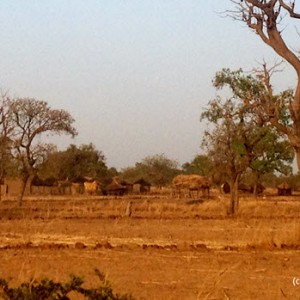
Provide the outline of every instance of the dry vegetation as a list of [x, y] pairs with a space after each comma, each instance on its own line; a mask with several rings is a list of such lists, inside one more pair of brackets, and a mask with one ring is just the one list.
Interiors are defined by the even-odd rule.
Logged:
[[[9, 199], [0, 201], [0, 277], [12, 278], [12, 285], [35, 278], [47, 277], [56, 280], [66, 280], [71, 273], [84, 276], [86, 284], [94, 286], [94, 267], [104, 271], [112, 282], [115, 290], [121, 293], [130, 293], [138, 299], [296, 299], [300, 293], [300, 286], [293, 286], [293, 278], [300, 276], [300, 196], [284, 197], [275, 196], [273, 191], [267, 191], [265, 195], [256, 199], [248, 195], [242, 195], [239, 213], [235, 218], [226, 216], [229, 198], [214, 191], [210, 197], [195, 200], [170, 198], [168, 193], [161, 195], [115, 197], [52, 197], [26, 198], [23, 206], [18, 208], [15, 201]], [[126, 217], [125, 212], [130, 200], [132, 204], [132, 217]]]

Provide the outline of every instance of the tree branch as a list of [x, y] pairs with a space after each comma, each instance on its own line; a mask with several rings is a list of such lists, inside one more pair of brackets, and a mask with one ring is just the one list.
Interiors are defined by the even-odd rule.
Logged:
[[295, 1], [293, 1], [289, 4], [291, 5], [286, 4], [283, 0], [279, 0], [280, 6], [282, 7], [289, 13], [290, 17], [298, 19], [300, 19], [300, 14], [295, 12], [294, 8], [295, 6]]

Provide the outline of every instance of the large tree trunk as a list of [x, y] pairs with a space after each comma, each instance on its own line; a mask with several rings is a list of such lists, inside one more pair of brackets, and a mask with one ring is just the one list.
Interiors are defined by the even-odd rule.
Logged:
[[231, 191], [231, 196], [230, 207], [229, 211], [230, 215], [234, 215], [237, 213], [239, 206], [239, 200], [238, 187], [240, 175], [238, 174], [231, 179], [231, 185], [230, 183]]

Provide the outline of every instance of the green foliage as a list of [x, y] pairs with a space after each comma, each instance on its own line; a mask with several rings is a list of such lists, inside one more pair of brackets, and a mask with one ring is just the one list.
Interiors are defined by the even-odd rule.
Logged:
[[253, 147], [253, 152], [255, 155], [252, 160], [250, 166], [252, 170], [260, 174], [270, 173], [275, 171], [283, 174], [287, 175], [291, 174], [292, 170], [292, 164], [294, 157], [294, 150], [289, 142], [280, 135], [274, 129], [268, 128], [262, 136], [261, 134], [261, 139], [256, 142]]
[[217, 73], [213, 81], [214, 86], [218, 89], [222, 89], [228, 87], [232, 93], [230, 97], [224, 100], [219, 96], [209, 102], [208, 108], [202, 113], [201, 120], [206, 119], [215, 126], [211, 131], [207, 131], [203, 140], [203, 146], [208, 149], [210, 158], [214, 161], [215, 165], [229, 173], [243, 173], [250, 168], [259, 175], [276, 171], [281, 173], [288, 174], [291, 170], [291, 165], [294, 155], [293, 149], [286, 136], [274, 128], [270, 120], [270, 116], [276, 112], [280, 117], [281, 124], [288, 125], [291, 119], [287, 109], [287, 105], [291, 98], [291, 91], [288, 90], [276, 96], [267, 94], [267, 88], [259, 76], [255, 77], [249, 75], [245, 75], [242, 70], [232, 71], [228, 69], [223, 69]]
[[194, 159], [190, 162], [188, 162], [182, 165], [182, 170], [183, 168], [184, 173], [189, 174], [198, 174], [202, 176], [207, 176], [211, 175], [211, 172], [213, 167], [211, 159], [206, 155], [196, 155]]
[[85, 297], [85, 299], [96, 300], [133, 300], [132, 296], [127, 294], [123, 295], [114, 294], [109, 282], [106, 279], [103, 273], [96, 269], [95, 273], [99, 279], [100, 285], [96, 288], [88, 289], [83, 287], [84, 280], [80, 277], [73, 275], [70, 276], [70, 280], [66, 283], [55, 282], [49, 279], [43, 279], [40, 281], [35, 280], [23, 283], [19, 286], [14, 288], [10, 287], [8, 283], [5, 279], [0, 279], [0, 295], [3, 300], [39, 300], [43, 299], [54, 300], [67, 300], [71, 299], [69, 295], [72, 292]]
[[149, 156], [145, 158], [140, 162], [136, 163], [135, 167], [132, 167], [124, 169], [121, 174], [124, 179], [132, 182], [137, 180], [143, 178], [147, 181], [153, 185], [159, 186], [163, 186], [170, 183], [173, 177], [178, 174], [177, 162], [168, 158], [163, 154], [157, 154], [159, 155]]
[[243, 140], [237, 139], [233, 139], [232, 144], [232, 149], [235, 154], [241, 157], [247, 154], [247, 151], [246, 146]]
[[228, 69], [224, 69], [216, 74], [213, 83], [217, 89], [229, 88], [231, 92], [230, 97], [224, 99], [219, 96], [209, 102], [208, 107], [201, 115], [201, 120], [205, 119], [214, 127], [210, 127], [205, 133], [202, 145], [207, 149], [208, 155], [213, 162], [214, 166], [220, 177], [224, 177], [225, 172], [231, 183], [231, 201], [231, 213], [235, 213], [238, 207], [238, 186], [241, 176], [251, 169], [255, 176], [257, 184], [259, 178], [262, 174], [276, 172], [288, 173], [291, 169], [291, 165], [294, 155], [291, 144], [287, 139], [287, 134], [282, 134], [282, 127], [288, 126], [291, 119], [288, 108], [288, 104], [291, 99], [291, 94], [288, 90], [279, 95], [273, 95], [271, 86], [266, 83], [258, 73], [256, 77], [243, 74], [242, 70], [232, 71]]
[[71, 179], [70, 180], [84, 176], [96, 178], [103, 178], [107, 176], [108, 172], [107, 167], [105, 163], [105, 157], [101, 151], [98, 151], [92, 143], [88, 144], [84, 144], [78, 147], [72, 144], [64, 151], [54, 152], [49, 155], [47, 160], [44, 164], [40, 166], [39, 174], [44, 178], [52, 176], [61, 180], [67, 178]]

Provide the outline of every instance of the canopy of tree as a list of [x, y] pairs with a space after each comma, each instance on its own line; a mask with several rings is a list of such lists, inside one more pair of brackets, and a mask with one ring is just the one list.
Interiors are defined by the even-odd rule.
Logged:
[[[281, 101], [286, 99], [286, 95], [282, 98], [273, 95], [272, 85], [270, 83], [270, 73], [265, 66], [261, 74], [265, 88], [264, 100], [260, 102], [262, 111], [264, 109], [273, 126], [274, 126], [283, 133], [287, 135], [292, 145], [295, 149], [298, 167], [300, 170], [300, 66], [299, 49], [293, 45], [288, 45], [286, 32], [292, 28], [296, 30], [295, 34], [299, 35], [296, 26], [288, 26], [282, 24], [282, 20], [288, 22], [292, 25], [300, 19], [300, 13], [296, 11], [296, 1], [276, 0], [246, 0], [242, 1], [238, 0], [230, 0], [234, 5], [235, 8], [227, 13], [235, 19], [243, 22], [260, 37], [263, 42], [269, 46], [295, 70], [297, 77], [297, 81], [295, 89], [288, 94], [289, 102], [283, 105]], [[288, 124], [282, 124], [281, 113], [283, 107], [288, 113], [292, 122]], [[295, 38], [292, 42], [298, 41]]]
[[122, 177], [126, 180], [133, 182], [141, 178], [143, 178], [147, 181], [153, 185], [159, 186], [163, 186], [172, 182], [173, 177], [178, 173], [177, 165], [178, 166], [177, 162], [168, 158], [163, 154], [157, 154], [159, 155], [149, 156], [145, 158], [140, 162], [136, 163], [135, 167], [131, 167], [127, 168], [122, 171]]
[[213, 167], [212, 161], [210, 159], [207, 155], [196, 155], [193, 160], [182, 165], [182, 169], [184, 173], [189, 174], [197, 174], [203, 176], [207, 176], [211, 175]]
[[92, 143], [86, 145], [84, 144], [78, 147], [72, 144], [64, 151], [55, 151], [50, 154], [44, 164], [40, 166], [40, 173], [42, 177], [54, 177], [60, 180], [68, 179], [74, 181], [81, 177], [86, 177], [102, 179], [108, 176], [109, 172], [105, 162], [105, 158], [104, 154], [100, 151], [98, 151]]
[[[64, 133], [73, 136], [77, 134], [76, 129], [72, 126], [74, 120], [68, 112], [61, 110], [51, 109], [46, 102], [30, 98], [20, 98], [12, 100], [4, 96], [1, 100], [0, 121], [0, 138], [3, 142], [1, 146], [1, 172], [2, 176], [13, 168], [8, 167], [14, 165], [14, 171], [22, 177], [23, 183], [22, 192], [18, 201], [21, 203], [28, 179], [36, 174], [36, 167], [44, 161], [50, 151], [53, 151], [55, 145], [51, 144], [43, 143], [40, 137], [44, 134], [60, 134]], [[8, 165], [4, 161], [10, 161]]]
[[[219, 96], [215, 99], [209, 102], [207, 110], [203, 112], [201, 118], [207, 120], [215, 126], [210, 130], [206, 130], [203, 145], [207, 149], [209, 157], [220, 172], [226, 172], [230, 179], [232, 202], [231, 212], [235, 213], [238, 206], [238, 186], [241, 175], [250, 167], [258, 176], [267, 172], [276, 171], [286, 173], [291, 171], [291, 165], [293, 158], [293, 150], [285, 135], [281, 134], [272, 127], [268, 118], [264, 118], [265, 115], [256, 101], [261, 95], [260, 82], [250, 75], [244, 75], [241, 70], [231, 72], [228, 68], [216, 74], [214, 81], [215, 87], [219, 89], [228, 86], [232, 92], [232, 96], [224, 100]], [[285, 120], [284, 113], [282, 117], [283, 122], [289, 122]]]

